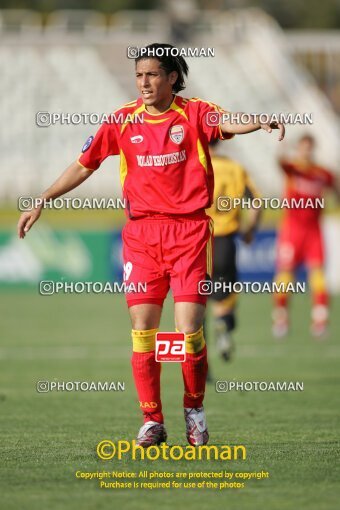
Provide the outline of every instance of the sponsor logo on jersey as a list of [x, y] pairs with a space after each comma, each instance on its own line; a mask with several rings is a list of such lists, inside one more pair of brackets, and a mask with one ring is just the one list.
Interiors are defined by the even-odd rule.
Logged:
[[141, 135], [137, 135], [130, 138], [130, 139], [133, 144], [141, 143], [143, 140], [143, 136]]
[[179, 163], [187, 159], [185, 150], [168, 154], [156, 155], [136, 155], [138, 166], [144, 167], [147, 166], [166, 166], [172, 164]]
[[174, 143], [179, 144], [183, 141], [184, 137], [184, 129], [182, 125], [174, 125], [176, 126], [172, 126], [169, 130], [169, 134], [170, 138]]
[[91, 145], [94, 138], [93, 136], [90, 136], [86, 141], [82, 148], [82, 151], [83, 153], [87, 151]]

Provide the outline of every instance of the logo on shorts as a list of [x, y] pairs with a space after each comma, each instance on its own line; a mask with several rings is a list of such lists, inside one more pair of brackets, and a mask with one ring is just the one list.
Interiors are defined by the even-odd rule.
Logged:
[[169, 130], [169, 134], [170, 138], [174, 143], [179, 144], [183, 141], [184, 137], [184, 129], [182, 125], [174, 125], [176, 126], [172, 126]]
[[93, 136], [90, 136], [86, 141], [82, 148], [82, 151], [83, 153], [87, 151], [90, 147], [94, 138]]
[[162, 332], [156, 334], [156, 362], [183, 362], [186, 360], [185, 337], [184, 333], [177, 333], [170, 332], [166, 333]]
[[134, 144], [141, 143], [143, 140], [143, 136], [141, 135], [135, 135], [137, 136], [130, 137], [131, 142]]
[[126, 262], [123, 266], [123, 281], [126, 282], [129, 278], [131, 274], [133, 267], [133, 266], [131, 262]]

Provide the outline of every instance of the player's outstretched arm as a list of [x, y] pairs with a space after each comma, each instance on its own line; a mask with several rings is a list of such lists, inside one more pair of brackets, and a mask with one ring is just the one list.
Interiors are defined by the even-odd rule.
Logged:
[[[275, 121], [270, 122], [270, 116], [268, 115], [269, 122], [261, 123], [257, 115], [249, 114], [245, 114], [241, 112], [232, 114], [230, 113], [223, 117], [223, 121], [221, 124], [221, 129], [223, 133], [236, 134], [245, 134], [253, 132], [262, 129], [270, 133], [271, 133], [273, 129], [279, 129], [279, 141], [283, 140], [285, 135], [285, 128], [283, 124]], [[230, 117], [226, 119], [224, 117]]]
[[[46, 200], [54, 199], [74, 189], [87, 179], [94, 171], [85, 168], [77, 162], [73, 162], [60, 176], [39, 198]], [[18, 237], [23, 239], [32, 226], [40, 217], [43, 205], [42, 203], [40, 206], [35, 208], [30, 211], [24, 212], [21, 215], [17, 227]]]

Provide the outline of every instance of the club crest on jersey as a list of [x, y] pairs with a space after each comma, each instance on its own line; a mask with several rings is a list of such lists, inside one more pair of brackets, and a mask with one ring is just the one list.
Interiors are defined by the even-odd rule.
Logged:
[[86, 141], [82, 148], [82, 151], [83, 153], [87, 151], [91, 145], [94, 138], [93, 136], [90, 136]]
[[133, 144], [140, 143], [143, 141], [143, 136], [141, 135], [137, 135], [130, 138], [130, 139]]
[[184, 137], [184, 129], [182, 125], [175, 125], [170, 128], [169, 133], [170, 138], [174, 143], [179, 144], [183, 141]]

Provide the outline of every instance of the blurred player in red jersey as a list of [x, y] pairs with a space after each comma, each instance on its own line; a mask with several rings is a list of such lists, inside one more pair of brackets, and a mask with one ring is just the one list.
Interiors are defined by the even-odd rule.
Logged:
[[[41, 197], [45, 199], [53, 199], [75, 188], [98, 169], [103, 160], [111, 155], [120, 155], [120, 176], [129, 219], [123, 231], [124, 278], [126, 282], [147, 283], [147, 293], [126, 294], [132, 325], [132, 340], [133, 346], [132, 365], [134, 379], [144, 420], [137, 439], [138, 445], [147, 446], [161, 443], [167, 438], [162, 411], [160, 392], [160, 364], [155, 359], [155, 336], [159, 326], [163, 302], [170, 287], [174, 296], [176, 328], [185, 335], [187, 357], [182, 366], [184, 386], [184, 411], [187, 439], [192, 446], [206, 444], [209, 438], [203, 406], [207, 368], [207, 355], [202, 325], [205, 311], [206, 296], [200, 294], [199, 282], [211, 277], [212, 224], [205, 211], [213, 201], [213, 175], [208, 146], [213, 138], [227, 139], [236, 134], [248, 133], [261, 129], [268, 132], [279, 128], [279, 141], [284, 137], [284, 126], [275, 122], [262, 124], [256, 119], [246, 124], [232, 122], [219, 114], [223, 111], [214, 104], [196, 98], [186, 99], [176, 94], [184, 88], [188, 67], [183, 57], [170, 55], [171, 45], [154, 44], [147, 47], [147, 54], [136, 59], [136, 85], [141, 97], [117, 110], [116, 114], [129, 115], [130, 120], [119, 124], [114, 119], [102, 125], [95, 136], [88, 139], [79, 157]], [[19, 237], [23, 238], [42, 212], [40, 207], [21, 216], [18, 225]], [[130, 119], [137, 114], [144, 114], [144, 123], [134, 123]]]
[[[310, 135], [304, 135], [298, 141], [295, 160], [289, 161], [281, 159], [280, 164], [286, 176], [286, 185], [285, 198], [304, 205], [285, 209], [283, 219], [278, 236], [276, 281], [285, 285], [294, 280], [294, 272], [299, 264], [303, 263], [307, 266], [309, 283], [313, 302], [311, 318], [311, 333], [318, 338], [326, 334], [329, 313], [328, 309], [329, 301], [324, 272], [324, 248], [320, 224], [321, 210], [319, 203], [326, 189], [331, 188], [339, 195], [335, 182], [334, 176], [327, 170], [317, 165], [314, 160], [315, 139]], [[273, 323], [273, 334], [277, 337], [284, 337], [289, 331], [288, 298], [288, 293], [277, 293], [274, 298]]]

